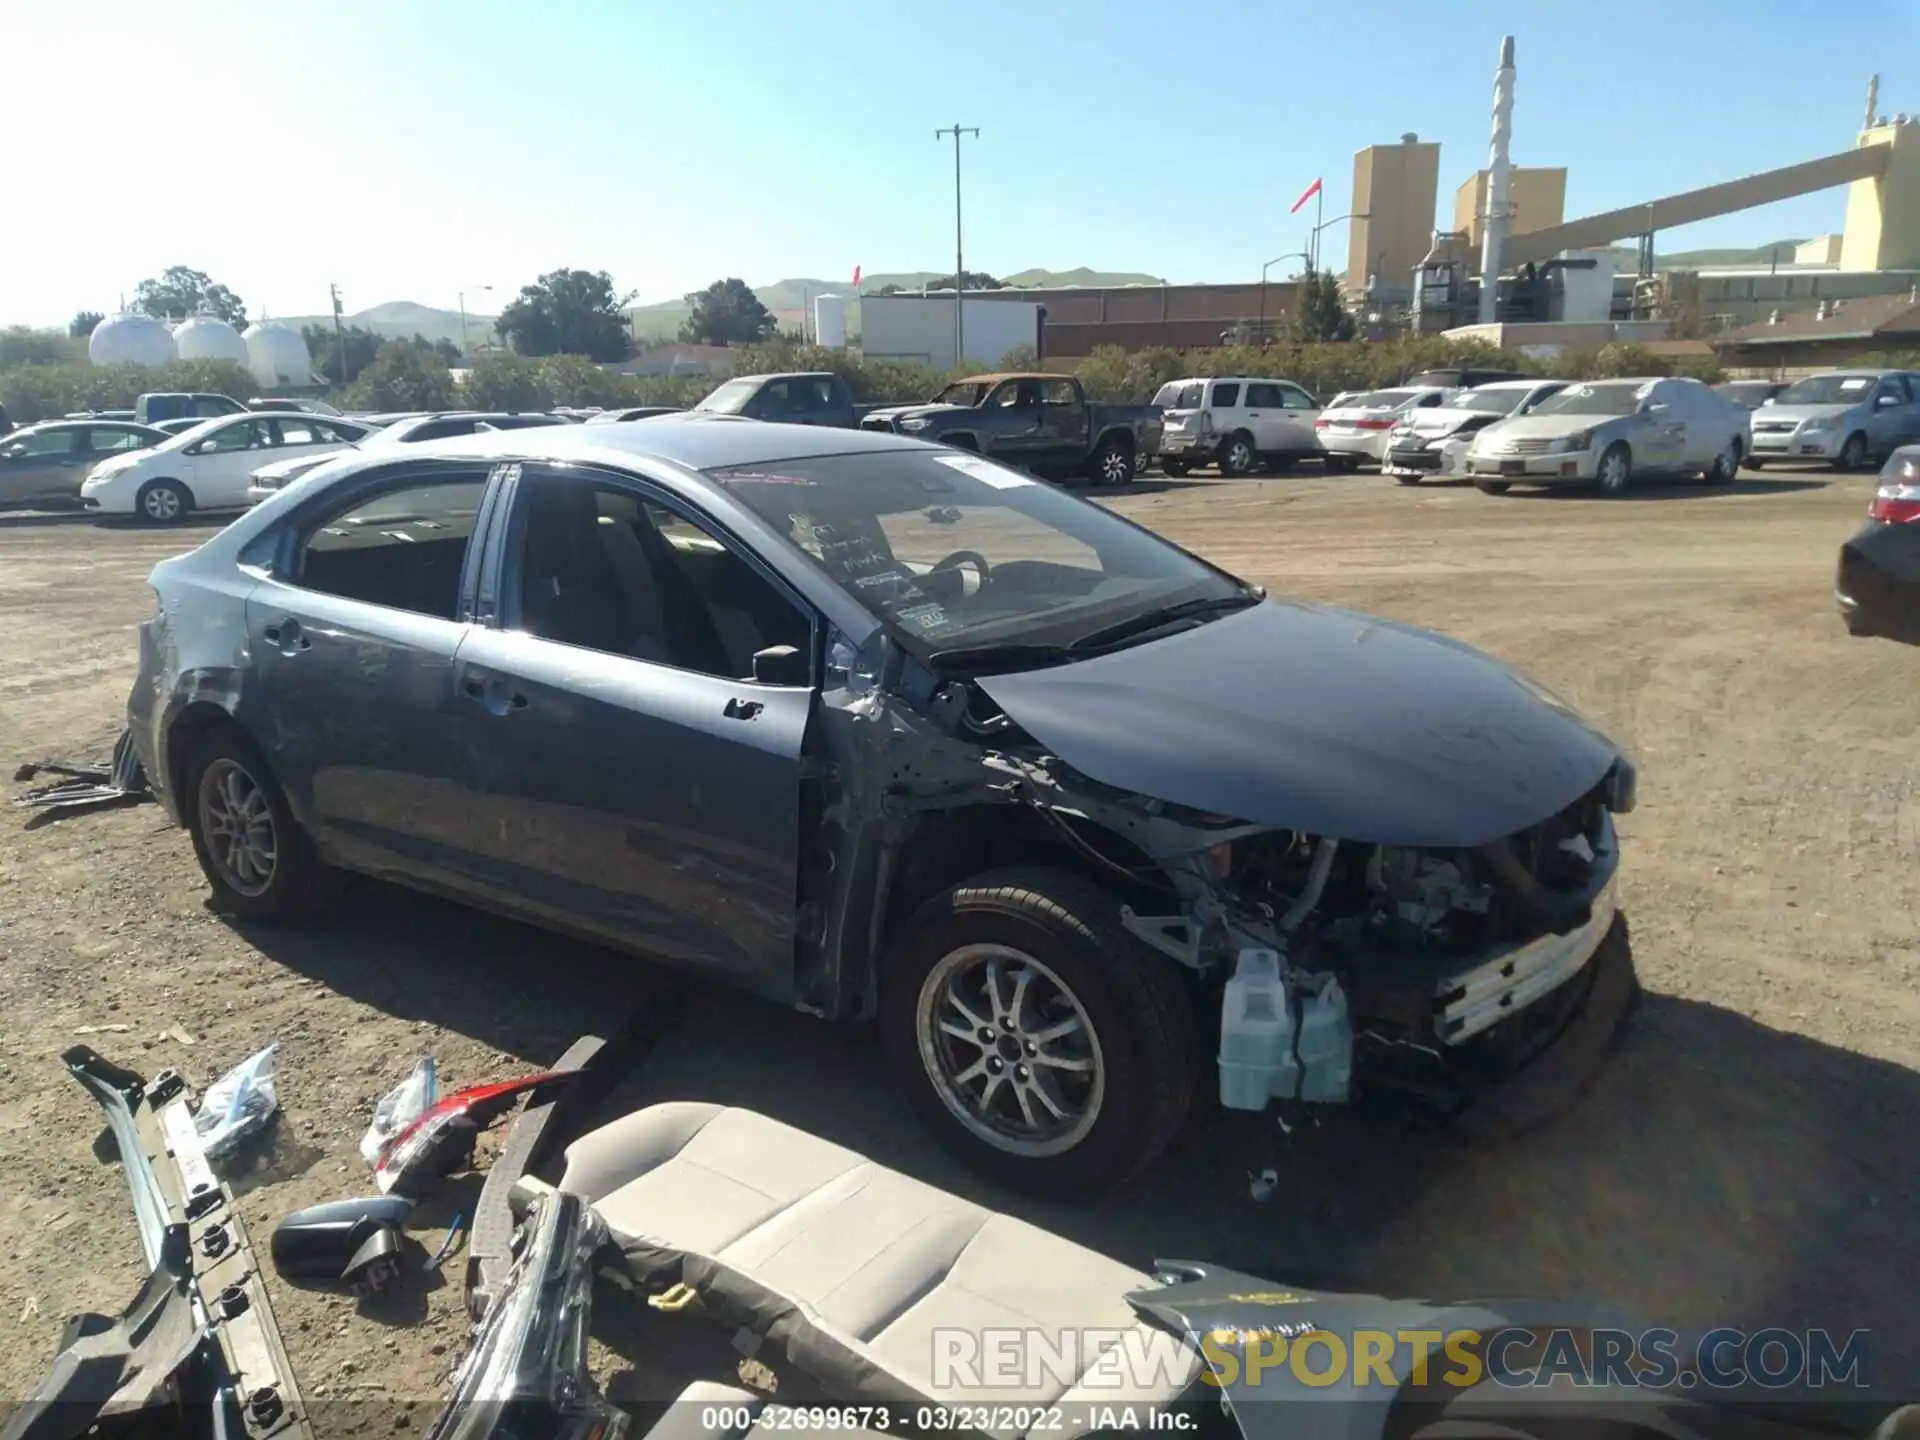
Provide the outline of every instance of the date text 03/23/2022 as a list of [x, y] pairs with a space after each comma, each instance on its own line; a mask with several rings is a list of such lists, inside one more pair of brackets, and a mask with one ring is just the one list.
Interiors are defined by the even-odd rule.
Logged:
[[890, 1431], [897, 1419], [922, 1432], [1017, 1432], [1039, 1434], [1080, 1428], [1090, 1419], [1094, 1430], [1182, 1431], [1196, 1427], [1199, 1417], [1191, 1413], [1123, 1405], [1093, 1406], [1091, 1416], [1080, 1406], [1071, 1414], [1060, 1406], [958, 1405], [920, 1405], [896, 1417], [890, 1406], [829, 1406], [705, 1407], [701, 1415], [702, 1428], [713, 1433], [742, 1432], [750, 1428], [805, 1432], [863, 1430]]

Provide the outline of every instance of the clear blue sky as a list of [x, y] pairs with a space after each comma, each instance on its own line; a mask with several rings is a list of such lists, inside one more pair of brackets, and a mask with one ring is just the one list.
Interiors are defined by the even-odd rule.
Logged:
[[[1501, 34], [1517, 36], [1516, 163], [1568, 166], [1570, 217], [1820, 155], [1853, 143], [1870, 67], [1882, 66], [1881, 109], [1920, 111], [1920, 70], [1896, 68], [1920, 50], [1920, 7], [1903, 0], [1824, 22], [1801, 0], [1574, 0], [1151, 4], [1136, 0], [974, 0], [928, 7], [841, 0], [722, 0], [675, 5], [634, 0], [340, 0], [300, 7], [240, 0], [22, 5], [10, 15], [0, 125], [8, 150], [0, 322], [59, 322], [81, 307], [112, 311], [119, 295], [172, 262], [196, 266], [238, 290], [255, 314], [320, 312], [335, 280], [351, 310], [394, 299], [488, 310], [540, 271], [565, 264], [604, 270], [651, 301], [733, 274], [751, 281], [944, 267], [952, 262], [952, 157], [932, 131], [953, 121], [983, 128], [966, 150], [967, 266], [994, 272], [1082, 265], [1209, 281], [1257, 277], [1262, 261], [1302, 244], [1304, 225], [1287, 208], [1312, 178], [1325, 176], [1329, 216], [1347, 208], [1353, 151], [1411, 130], [1441, 143], [1441, 203], [1485, 158], [1493, 65]], [[1844, 192], [1831, 192], [1661, 235], [1662, 249], [1751, 244], [1840, 229]], [[1329, 232], [1326, 254], [1344, 260], [1344, 227]]]

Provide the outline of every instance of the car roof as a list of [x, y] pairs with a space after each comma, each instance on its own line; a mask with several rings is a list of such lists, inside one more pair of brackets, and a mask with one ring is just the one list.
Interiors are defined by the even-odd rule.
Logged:
[[979, 383], [996, 383], [1006, 380], [1070, 380], [1076, 377], [1064, 373], [1027, 371], [1029, 372], [995, 372], [959, 377], [948, 382], [950, 384]]
[[39, 433], [60, 430], [103, 427], [142, 432], [152, 432], [156, 430], [155, 426], [135, 421], [121, 419], [88, 417], [77, 419], [60, 419], [36, 422], [21, 426], [4, 437], [11, 440], [29, 432]]
[[825, 371], [814, 371], [810, 372], [770, 372], [761, 374], [743, 375], [729, 377], [731, 381], [746, 382], [762, 382], [779, 379], [802, 378], [800, 379], [834, 378], [835, 372]]
[[1543, 377], [1531, 377], [1533, 378], [1492, 381], [1465, 388], [1462, 393], [1472, 393], [1491, 390], [1509, 390], [1528, 389], [1544, 384], [1566, 384], [1570, 382]]
[[426, 442], [411, 448], [426, 456], [504, 458], [621, 464], [637, 459], [662, 461], [695, 471], [837, 455], [929, 448], [926, 443], [888, 432], [696, 417], [690, 414], [686, 418], [643, 426], [544, 426], [486, 432]]

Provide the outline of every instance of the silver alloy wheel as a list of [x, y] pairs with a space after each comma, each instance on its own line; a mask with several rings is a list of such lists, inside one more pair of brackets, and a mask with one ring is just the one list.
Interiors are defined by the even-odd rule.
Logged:
[[157, 522], [167, 522], [178, 518], [181, 509], [179, 493], [170, 485], [160, 484], [148, 488], [141, 497], [142, 511], [148, 518]]
[[1223, 455], [1223, 468], [1230, 474], [1243, 474], [1252, 468], [1254, 457], [1251, 446], [1243, 439], [1237, 438], [1230, 441]]
[[262, 788], [239, 763], [223, 757], [212, 762], [202, 774], [198, 798], [200, 826], [204, 845], [222, 880], [235, 891], [250, 898], [262, 895], [273, 881], [277, 862], [277, 834], [270, 806]]
[[1102, 456], [1101, 477], [1104, 483], [1115, 485], [1126, 483], [1132, 479], [1135, 472], [1131, 454], [1116, 445], [1104, 451]]
[[971, 1133], [1004, 1153], [1030, 1158], [1058, 1155], [1081, 1143], [1097, 1122], [1104, 1102], [1105, 1076], [1101, 1047], [1085, 1009], [1056, 973], [1028, 954], [1006, 946], [985, 943], [962, 946], [942, 957], [922, 983], [915, 1014], [917, 1044], [924, 1069], [946, 1107]]
[[1719, 483], [1729, 483], [1736, 479], [1740, 466], [1740, 449], [1737, 441], [1730, 441], [1727, 447], [1715, 460], [1711, 478]]
[[1136, 449], [1133, 455], [1132, 472], [1135, 477], [1144, 475], [1151, 464], [1152, 457], [1147, 451]]
[[1867, 456], [1867, 448], [1865, 437], [1857, 433], [1847, 437], [1840, 453], [1840, 467], [1847, 471], [1857, 471], [1864, 466]]
[[1603, 455], [1598, 472], [1599, 487], [1605, 493], [1618, 494], [1626, 490], [1630, 476], [1630, 459], [1625, 449], [1616, 447]]

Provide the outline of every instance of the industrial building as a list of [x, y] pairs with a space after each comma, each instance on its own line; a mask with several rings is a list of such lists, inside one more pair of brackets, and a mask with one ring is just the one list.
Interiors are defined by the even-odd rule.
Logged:
[[[1243, 284], [1143, 285], [986, 290], [967, 292], [967, 327], [972, 328], [975, 306], [1008, 303], [1039, 306], [1043, 312], [1038, 349], [1050, 360], [1082, 359], [1099, 346], [1116, 345], [1131, 350], [1164, 346], [1178, 349], [1207, 348], [1275, 331], [1290, 310], [1296, 286], [1288, 281]], [[861, 296], [863, 346], [872, 354], [872, 316], [877, 302], [901, 298], [920, 299], [918, 292], [909, 297]], [[930, 291], [929, 298], [943, 295], [950, 310], [953, 292]], [[951, 325], [949, 321], [947, 348], [951, 348]]]

